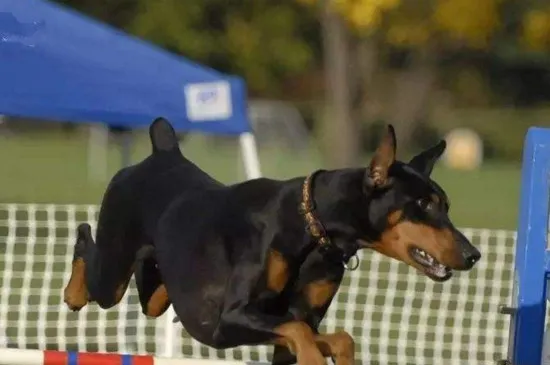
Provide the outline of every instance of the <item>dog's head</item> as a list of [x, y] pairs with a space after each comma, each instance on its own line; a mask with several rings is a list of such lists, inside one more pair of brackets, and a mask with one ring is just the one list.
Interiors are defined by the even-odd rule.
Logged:
[[366, 170], [363, 180], [363, 190], [368, 201], [367, 218], [376, 235], [375, 240], [359, 240], [362, 247], [371, 248], [385, 255], [401, 261], [419, 270], [435, 281], [446, 281], [452, 276], [452, 270], [470, 270], [481, 257], [480, 253], [461, 232], [456, 229], [448, 215], [450, 203], [445, 192], [430, 176], [435, 163], [445, 150], [446, 145], [445, 140], [419, 154], [406, 163], [396, 160], [396, 140], [393, 127], [389, 126]]

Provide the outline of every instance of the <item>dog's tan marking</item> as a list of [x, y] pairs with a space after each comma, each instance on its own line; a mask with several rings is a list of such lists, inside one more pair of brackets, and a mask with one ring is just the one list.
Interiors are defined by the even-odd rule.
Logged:
[[440, 248], [441, 254], [440, 259], [436, 256], [434, 256], [439, 262], [445, 265], [452, 267], [457, 267], [462, 265], [462, 254], [456, 246], [452, 231], [448, 229], [443, 229], [439, 230], [433, 230], [436, 232], [437, 242], [444, 242], [443, 248]]
[[355, 361], [355, 341], [349, 333], [343, 331], [330, 334], [317, 335], [315, 339], [317, 345], [323, 356], [329, 356], [334, 357], [336, 365], [353, 365]]
[[307, 301], [311, 308], [319, 308], [325, 305], [330, 299], [334, 294], [336, 290], [336, 284], [329, 280], [325, 279], [321, 279], [308, 284], [304, 289], [304, 293]]
[[430, 194], [430, 197], [433, 202], [437, 205], [439, 205], [441, 201], [440, 197], [436, 194]]
[[162, 315], [167, 310], [171, 303], [169, 299], [167, 291], [165, 285], [161, 284], [154, 292], [148, 302], [147, 305], [146, 315], [152, 317], [158, 317]]
[[461, 254], [454, 242], [453, 236], [451, 231], [447, 229], [438, 229], [423, 224], [415, 223], [408, 221], [402, 221], [390, 227], [382, 234], [380, 241], [374, 243], [370, 247], [382, 254], [406, 263], [416, 268], [422, 269], [410, 256], [408, 252], [409, 247], [413, 245], [425, 251], [434, 257], [437, 261], [446, 266], [453, 267], [457, 267], [461, 265]]
[[387, 221], [388, 222], [388, 226], [391, 227], [395, 226], [400, 220], [403, 214], [403, 212], [402, 210], [398, 210], [389, 214]]
[[314, 334], [311, 328], [306, 323], [299, 321], [292, 321], [279, 326], [274, 329], [274, 333], [281, 337], [272, 341], [272, 343], [285, 346], [289, 349], [291, 353], [296, 355], [298, 365], [326, 365], [326, 362], [316, 343]]
[[[311, 338], [315, 345], [317, 352], [323, 357], [334, 357], [336, 365], [353, 365], [355, 360], [355, 342], [350, 334], [344, 331], [341, 331], [336, 333], [315, 335]], [[298, 356], [298, 352], [294, 342], [287, 337], [279, 337], [270, 343], [287, 347], [292, 354], [297, 356], [299, 365], [302, 364]], [[309, 362], [303, 362], [305, 365], [309, 364]], [[296, 328], [290, 330], [296, 331]], [[293, 322], [294, 326], [297, 322]], [[282, 326], [278, 328], [281, 329]]]
[[274, 291], [278, 293], [282, 292], [284, 288], [288, 281], [289, 275], [289, 270], [288, 263], [280, 252], [274, 250], [270, 250], [268, 255], [267, 266], [267, 285], [268, 289]]
[[72, 270], [70, 279], [64, 290], [64, 300], [71, 310], [78, 310], [85, 306], [88, 302], [88, 290], [86, 285], [85, 270], [86, 265], [83, 258], [78, 258], [72, 262]]

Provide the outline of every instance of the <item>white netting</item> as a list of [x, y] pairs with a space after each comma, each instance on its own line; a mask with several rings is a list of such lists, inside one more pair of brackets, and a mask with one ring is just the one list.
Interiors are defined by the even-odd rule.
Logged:
[[[320, 330], [331, 332], [341, 328], [349, 331], [357, 341], [357, 353], [363, 364], [475, 364], [484, 365], [506, 357], [509, 317], [498, 313], [498, 305], [510, 303], [514, 261], [515, 232], [464, 229], [465, 233], [482, 252], [483, 258], [471, 273], [460, 273], [447, 283], [435, 283], [406, 266], [372, 252], [362, 252], [360, 270], [349, 272]], [[23, 205], [0, 205], [0, 326], [4, 328], [11, 347], [84, 351], [108, 351], [129, 353], [268, 361], [269, 347], [245, 347], [224, 351], [209, 349], [190, 339], [180, 325], [171, 323], [171, 311], [158, 319], [147, 319], [141, 312], [133, 280], [125, 297], [119, 305], [105, 312], [93, 303], [78, 313], [70, 312], [63, 302], [63, 289], [69, 277], [76, 227], [81, 221], [90, 223], [94, 233], [98, 210], [97, 206]]]

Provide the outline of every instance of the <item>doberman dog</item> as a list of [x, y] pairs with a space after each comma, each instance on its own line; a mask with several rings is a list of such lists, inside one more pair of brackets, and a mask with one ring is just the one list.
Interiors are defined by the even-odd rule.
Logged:
[[435, 164], [447, 146], [443, 141], [419, 154], [407, 163], [396, 160], [396, 140], [393, 127], [388, 127], [367, 167], [316, 171], [310, 175], [282, 181], [260, 178], [231, 185], [221, 184], [182, 155], [174, 129], [166, 119], [158, 117], [149, 127], [153, 153], [138, 164], [120, 170], [108, 184], [100, 209], [95, 244], [88, 223], [79, 225], [71, 276], [64, 293], [67, 306], [75, 311], [93, 301], [106, 310], [121, 300], [132, 274], [135, 273], [143, 313], [151, 317], [161, 316], [172, 303], [179, 319], [189, 334], [201, 343], [219, 349], [248, 345], [274, 345], [273, 364], [322, 365], [329, 356], [339, 365], [351, 365], [354, 361], [354, 339], [345, 331], [329, 334], [319, 333], [318, 328], [338, 289], [346, 269], [360, 249], [370, 249], [408, 264], [431, 279], [440, 282], [447, 281], [455, 270], [470, 270], [481, 257], [480, 252], [455, 228], [448, 215], [450, 204], [446, 192], [429, 177]]

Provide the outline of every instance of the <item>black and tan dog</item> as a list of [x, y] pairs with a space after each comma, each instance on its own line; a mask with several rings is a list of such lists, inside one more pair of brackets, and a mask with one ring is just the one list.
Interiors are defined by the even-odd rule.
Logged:
[[65, 301], [71, 309], [78, 310], [93, 300], [104, 309], [119, 303], [134, 272], [143, 311], [148, 316], [160, 316], [171, 303], [188, 333], [203, 344], [217, 348], [228, 348], [242, 345], [275, 344], [274, 363], [325, 364], [325, 357], [332, 357], [338, 365], [348, 365], [354, 363], [354, 341], [346, 332], [319, 334], [318, 327], [339, 287], [348, 262], [361, 249], [371, 249], [406, 263], [436, 281], [444, 281], [450, 278], [453, 270], [470, 270], [480, 258], [480, 253], [453, 225], [448, 217], [449, 201], [444, 191], [429, 177], [436, 161], [445, 149], [444, 140], [406, 163], [395, 160], [396, 142], [393, 127], [389, 127], [368, 167], [315, 172], [309, 176], [282, 181], [263, 178], [226, 186], [213, 179], [181, 154], [173, 127], [161, 117], [150, 125], [152, 154], [141, 162], [118, 172], [109, 184], [101, 206], [95, 244], [88, 224], [79, 225], [71, 278], [65, 290]]

